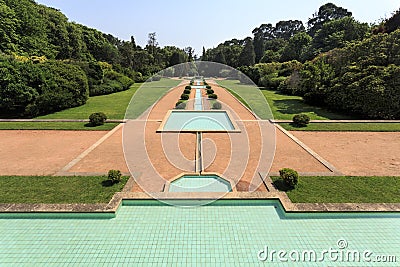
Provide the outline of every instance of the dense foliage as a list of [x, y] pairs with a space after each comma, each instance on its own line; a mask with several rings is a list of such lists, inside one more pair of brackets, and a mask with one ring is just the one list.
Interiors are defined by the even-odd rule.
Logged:
[[308, 62], [304, 65], [304, 69], [300, 73], [300, 92], [306, 101], [312, 104], [326, 106], [334, 110], [344, 111], [348, 113], [352, 113], [369, 118], [400, 119], [400, 42], [400, 29], [388, 34], [378, 34], [357, 43], [351, 43], [341, 49], [336, 49], [324, 54], [322, 54], [312, 61]]
[[[380, 25], [370, 26], [366, 23], [357, 22], [352, 16], [352, 12], [328, 2], [319, 8], [317, 12], [307, 21], [307, 30], [301, 21], [296, 20], [280, 21], [274, 26], [270, 24], [263, 24], [252, 31], [254, 37], [241, 40], [233, 39], [208, 50], [203, 50], [203, 59], [219, 62], [224, 58], [226, 64], [239, 69], [244, 75], [239, 74], [233, 77], [229, 71], [221, 70], [219, 75], [231, 79], [239, 79], [241, 83], [254, 83], [262, 87], [281, 91], [286, 94], [301, 95], [308, 104], [318, 105], [348, 114], [354, 114], [359, 117], [378, 119], [400, 119], [400, 78], [399, 74], [400, 62], [400, 10], [396, 11], [391, 17], [383, 21]], [[250, 53], [250, 44], [252, 39], [254, 53]]]
[[2, 116], [9, 117], [15, 117], [26, 116], [30, 117], [62, 110], [67, 108], [81, 105], [85, 103], [88, 97], [88, 80], [83, 70], [77, 66], [58, 61], [47, 61], [35, 64], [31, 61], [23, 62], [18, 61], [10, 57], [0, 57], [0, 109]]
[[34, 116], [48, 113], [84, 104], [89, 96], [108, 94], [128, 89], [136, 81], [144, 81], [153, 74], [166, 67], [194, 59], [192, 48], [180, 49], [171, 45], [160, 49], [157, 42], [155, 33], [149, 34], [149, 40], [146, 47], [142, 48], [136, 44], [133, 37], [128, 41], [123, 41], [109, 34], [105, 34], [99, 31], [73, 22], [69, 22], [67, 17], [58, 10], [37, 4], [34, 0], [0, 0], [0, 53], [1, 61], [0, 72], [2, 73], [0, 89], [0, 110], [4, 117]]

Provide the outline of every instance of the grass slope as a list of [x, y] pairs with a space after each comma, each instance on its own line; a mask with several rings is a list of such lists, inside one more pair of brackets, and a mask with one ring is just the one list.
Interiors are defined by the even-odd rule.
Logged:
[[90, 97], [86, 103], [86, 104], [78, 107], [72, 108], [51, 114], [43, 116], [38, 117], [38, 119], [88, 119], [91, 113], [98, 112], [103, 112], [107, 115], [108, 119], [123, 119], [125, 115], [126, 107], [128, 106], [129, 102], [138, 89], [142, 84], [138, 83], [131, 86], [131, 88], [125, 91], [115, 93], [107, 95], [98, 96]]
[[176, 86], [182, 82], [178, 80], [166, 79], [164, 78], [159, 81], [153, 82], [147, 82], [143, 84], [133, 97], [127, 109], [125, 105], [126, 113], [126, 119], [136, 119], [151, 106], [160, 98], [172, 88]]
[[0, 176], [0, 203], [27, 203], [31, 204], [42, 203], [50, 204], [59, 203], [108, 203], [111, 199], [115, 192], [120, 192], [126, 183], [129, 177], [123, 177], [121, 182], [112, 186], [103, 186], [103, 182], [107, 180], [107, 176], [101, 176], [83, 177], [77, 176], [69, 177], [47, 176]]
[[[182, 81], [163, 78], [159, 81], [144, 83], [139, 83], [135, 84], [128, 90], [107, 95], [90, 97], [85, 105], [38, 117], [35, 119], [87, 119], [93, 112], [103, 112], [107, 115], [108, 119], [124, 119], [129, 104], [129, 118], [136, 118], [144, 112], [149, 107], [153, 104], [171, 88], [179, 84]], [[111, 130], [118, 124], [112, 123], [106, 123], [105, 125], [96, 127], [85, 127], [86, 123], [72, 122], [8, 122], [4, 123], [0, 123], [0, 130], [86, 130], [90, 131], [95, 130]]]
[[241, 102], [248, 107], [262, 119], [273, 119], [272, 114], [268, 107], [267, 101], [266, 101], [258, 87], [251, 85], [240, 84], [238, 80], [220, 80], [216, 82], [222, 86], [226, 88]]
[[[284, 95], [277, 91], [264, 89], [262, 90], [254, 90], [259, 88], [254, 86], [241, 84], [236, 80], [222, 80], [217, 83], [227, 88], [228, 88], [239, 96], [238, 98], [241, 102], [246, 101], [247, 103], [257, 115], [263, 119], [269, 119], [267, 110], [265, 107], [266, 102], [267, 102], [271, 110], [274, 119], [285, 120], [291, 120], [295, 114], [304, 113], [308, 115], [313, 120], [344, 119], [354, 119], [353, 117], [331, 112], [323, 108], [309, 105], [305, 103], [301, 97]], [[264, 98], [259, 98], [263, 96]]]
[[299, 183], [294, 190], [288, 190], [288, 189], [279, 177], [271, 177], [276, 187], [282, 191], [286, 191], [288, 196], [292, 202], [301, 203], [400, 203], [400, 196], [399, 192], [400, 184], [400, 177], [354, 177], [345, 176], [341, 177], [299, 177]]

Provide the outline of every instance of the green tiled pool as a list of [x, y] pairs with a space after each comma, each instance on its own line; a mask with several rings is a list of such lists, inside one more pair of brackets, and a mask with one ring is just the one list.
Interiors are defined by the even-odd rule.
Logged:
[[231, 119], [227, 111], [183, 111], [173, 110], [168, 113], [165, 118], [163, 123], [158, 131], [160, 132], [164, 131], [181, 132], [223, 132], [238, 131]]
[[[348, 250], [371, 251], [373, 256], [382, 255], [395, 255], [400, 262], [400, 217], [399, 213], [361, 214], [346, 215], [342, 214], [323, 214], [311, 216], [307, 214], [287, 216], [283, 213], [278, 202], [261, 200], [246, 201], [220, 200], [209, 205], [186, 208], [165, 205], [153, 200], [147, 201], [125, 201], [114, 219], [0, 219], [0, 266], [162, 266], [264, 266], [268, 265], [279, 266], [395, 266], [396, 264], [386, 264], [359, 262], [344, 263], [327, 259], [323, 262], [280, 262], [276, 256], [263, 262], [258, 259], [265, 249], [290, 251], [297, 250], [301, 251], [308, 250], [322, 251], [332, 249], [343, 251]], [[337, 248], [344, 242], [349, 245], [344, 249]]]
[[230, 182], [218, 176], [214, 175], [199, 176], [191, 175], [186, 175], [172, 182], [169, 187], [169, 192], [231, 192], [232, 190]]

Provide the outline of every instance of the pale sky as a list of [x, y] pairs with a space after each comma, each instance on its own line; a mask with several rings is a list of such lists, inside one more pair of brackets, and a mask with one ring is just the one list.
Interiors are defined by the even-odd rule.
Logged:
[[275, 23], [281, 20], [297, 19], [303, 21], [306, 27], [307, 20], [324, 4], [330, 2], [350, 10], [358, 21], [371, 23], [378, 22], [383, 18], [390, 17], [392, 13], [400, 8], [400, 3], [395, 0], [334, 0], [330, 1], [316, 0], [301, 1], [297, 0], [282, 0], [278, 1], [266, 0], [248, 0], [244, 1], [232, 0], [201, 0], [195, 1], [183, 0], [52, 0], [35, 0], [39, 3], [61, 10], [70, 20], [111, 34], [123, 40], [129, 40], [130, 36], [134, 36], [137, 44], [144, 46], [147, 42], [148, 33], [156, 32], [160, 46], [173, 45], [183, 48], [189, 46], [194, 48], [196, 54], [201, 55], [202, 47], [209, 48], [215, 47], [220, 43], [234, 38], [241, 39], [251, 35], [253, 29], [264, 23]]

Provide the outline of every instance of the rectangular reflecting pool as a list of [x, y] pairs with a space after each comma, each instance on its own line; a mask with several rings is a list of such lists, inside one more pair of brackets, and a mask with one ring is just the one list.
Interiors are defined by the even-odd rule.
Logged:
[[192, 111], [172, 110], [167, 113], [160, 127], [156, 132], [240, 132], [240, 131], [235, 122], [231, 118], [231, 117], [227, 111]]
[[[331, 249], [338, 251], [340, 255], [349, 250], [361, 252], [367, 250], [371, 252], [370, 259], [375, 260], [377, 255], [395, 255], [400, 262], [400, 215], [396, 213], [364, 213], [348, 214], [336, 213], [332, 214], [322, 213], [316, 215], [304, 213], [300, 215], [286, 216], [278, 202], [265, 200], [220, 200], [204, 206], [194, 206], [186, 208], [167, 205], [154, 200], [125, 200], [114, 219], [96, 219], [96, 215], [91, 219], [86, 218], [81, 219], [75, 218], [52, 219], [41, 216], [22, 219], [17, 219], [18, 213], [13, 220], [0, 215], [0, 266], [78, 266], [181, 266], [270, 266], [347, 266], [395, 266], [399, 264], [390, 263], [341, 261], [326, 254], [324, 261], [301, 261], [293, 262], [288, 255], [284, 256], [289, 261], [281, 262], [276, 254], [262, 262], [265, 252], [278, 251], [315, 251], [320, 259], [322, 251]], [[198, 205], [201, 201], [191, 202], [186, 205]], [[291, 257], [297, 258], [294, 252]], [[175, 203], [181, 205], [186, 203]]]

